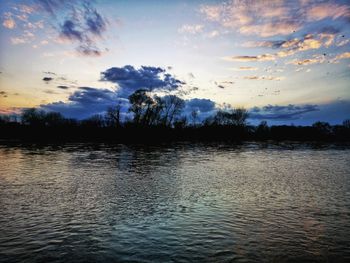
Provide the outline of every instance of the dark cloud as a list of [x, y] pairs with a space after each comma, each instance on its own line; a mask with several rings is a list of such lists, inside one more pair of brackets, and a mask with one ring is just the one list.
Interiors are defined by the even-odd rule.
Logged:
[[195, 111], [197, 112], [199, 121], [202, 121], [208, 117], [214, 115], [216, 112], [215, 102], [209, 99], [192, 98], [194, 99], [186, 100], [185, 103], [185, 107], [183, 111], [183, 115], [189, 117], [190, 117], [192, 112]]
[[51, 77], [44, 77], [42, 80], [48, 83], [49, 82], [53, 80], [53, 78]]
[[303, 125], [304, 124], [311, 124], [316, 121], [325, 121], [330, 123], [331, 124], [341, 124], [345, 119], [349, 119], [350, 117], [350, 101], [346, 100], [338, 99], [339, 100], [332, 101], [324, 104], [320, 104], [318, 105], [319, 111], [314, 111], [304, 115], [301, 120]]
[[64, 85], [60, 85], [58, 86], [57, 87], [57, 88], [65, 90], [69, 89], [69, 87]]
[[268, 105], [264, 107], [255, 107], [249, 110], [250, 114], [249, 118], [253, 124], [258, 124], [262, 120], [267, 120], [270, 125], [278, 125], [289, 124], [293, 123], [297, 125], [310, 125], [317, 121], [324, 121], [328, 122], [333, 125], [336, 124], [341, 124], [344, 120], [349, 118], [350, 114], [350, 100], [343, 100], [339, 99], [339, 100], [332, 101], [324, 104], [314, 105], [292, 105], [282, 106], [272, 105]]
[[250, 110], [250, 118], [253, 119], [278, 120], [295, 120], [300, 118], [306, 113], [308, 113], [314, 111], [318, 111], [319, 109], [317, 105], [296, 105], [290, 104], [286, 106], [270, 105], [268, 105], [261, 108], [257, 107], [256, 107]]
[[7, 92], [4, 91], [0, 91], [0, 97], [7, 97], [8, 95], [7, 96]]
[[221, 85], [218, 85], [218, 88], [225, 89], [225, 86]]
[[119, 88], [118, 92], [120, 97], [126, 97], [135, 91], [139, 89], [158, 90], [174, 90], [180, 87], [185, 83], [177, 79], [173, 76], [171, 74], [167, 73], [165, 69], [159, 67], [145, 66], [141, 66], [141, 68], [137, 69], [130, 65], [127, 65], [123, 67], [112, 67], [101, 73], [101, 81], [107, 81], [112, 82], [117, 84]]
[[[52, 22], [54, 24], [54, 28], [58, 30], [60, 38], [70, 41], [77, 44], [77, 50], [80, 55], [89, 56], [100, 56], [102, 53], [98, 45], [98, 40], [102, 38], [103, 34], [107, 29], [108, 22], [106, 18], [95, 9], [92, 5], [93, 1], [81, 0], [74, 0], [70, 1], [66, 0], [37, 0], [39, 7], [49, 13], [55, 18]], [[64, 20], [60, 19], [64, 16]]]
[[56, 73], [48, 71], [44, 71], [43, 73], [49, 75], [56, 75]]
[[195, 110], [201, 112], [209, 112], [215, 109], [215, 102], [209, 99], [205, 99], [193, 98], [194, 99], [186, 100], [186, 108], [190, 108], [191, 110]]
[[83, 41], [83, 32], [79, 31], [77, 28], [77, 26], [73, 20], [67, 20], [61, 25], [61, 29], [60, 36], [67, 39], [71, 40]]
[[100, 89], [89, 87], [81, 87], [70, 96], [69, 95], [68, 102], [57, 102], [44, 105], [41, 105], [41, 108], [48, 111], [54, 111], [62, 113], [64, 116], [72, 118], [82, 119], [90, 117], [91, 115], [104, 113], [108, 107], [114, 106], [118, 103], [120, 103], [122, 107], [122, 111], [124, 115], [127, 114], [127, 109], [129, 104], [128, 100], [124, 99], [118, 97], [116, 92], [111, 90], [105, 89]]
[[87, 5], [85, 9], [85, 15], [84, 13], [85, 21], [85, 22], [89, 31], [90, 32], [96, 35], [102, 36], [101, 35], [106, 29], [107, 23], [105, 19], [93, 8], [89, 5]]
[[318, 31], [318, 33], [332, 34], [336, 34], [340, 33], [341, 30], [333, 26], [327, 26], [320, 28]]
[[[110, 107], [120, 104], [121, 106], [121, 115], [123, 118], [131, 116], [128, 110], [130, 106], [128, 99], [120, 97], [118, 92], [113, 90], [92, 88], [93, 87], [81, 87], [69, 96], [67, 102], [63, 102], [61, 101], [43, 105], [40, 106], [42, 110], [59, 112], [67, 117], [81, 119], [87, 118], [95, 114], [102, 114]], [[215, 113], [216, 110], [214, 102], [209, 99], [203, 99], [196, 98], [185, 101], [185, 106], [182, 114], [189, 117], [194, 110], [198, 113], [198, 120], [202, 120]]]
[[[101, 56], [103, 52], [98, 48], [90, 43], [86, 43], [81, 45], [77, 48], [77, 50], [80, 55], [93, 57], [96, 56]], [[105, 50], [107, 50], [106, 48]]]

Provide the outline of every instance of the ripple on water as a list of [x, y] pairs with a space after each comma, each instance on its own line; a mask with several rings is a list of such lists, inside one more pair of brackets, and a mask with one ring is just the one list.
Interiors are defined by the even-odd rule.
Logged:
[[350, 149], [332, 146], [317, 148], [306, 145], [264, 145], [256, 144], [234, 145], [200, 144], [178, 144], [162, 146], [151, 146], [88, 144], [69, 144], [65, 145], [0, 145], [0, 251], [0, 262], [40, 262], [45, 261], [62, 262], [66, 261], [85, 262], [125, 261], [150, 262], [208, 262], [315, 261], [350, 262]]

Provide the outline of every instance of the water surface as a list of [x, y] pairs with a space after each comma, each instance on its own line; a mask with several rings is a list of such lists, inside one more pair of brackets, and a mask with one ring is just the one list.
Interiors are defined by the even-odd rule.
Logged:
[[182, 144], [162, 146], [115, 145], [97, 144], [33, 145], [0, 145], [0, 262], [239, 262], [298, 262], [302, 261], [329, 262], [350, 262], [350, 148], [331, 146], [317, 148], [306, 145], [286, 145], [247, 144], [239, 145], [207, 144]]

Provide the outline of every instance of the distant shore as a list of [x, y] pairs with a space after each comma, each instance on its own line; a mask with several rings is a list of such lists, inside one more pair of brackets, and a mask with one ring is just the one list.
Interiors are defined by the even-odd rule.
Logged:
[[18, 123], [8, 123], [0, 126], [0, 140], [41, 141], [50, 141], [54, 142], [59, 141], [92, 141], [102, 142], [106, 141], [125, 142], [140, 142], [138, 143], [157, 142], [188, 141], [221, 141], [228, 142], [251, 141], [302, 141], [337, 142], [350, 142], [350, 129], [341, 125], [335, 126], [329, 126], [326, 130], [324, 127], [306, 126], [274, 126], [262, 128], [258, 126], [196, 126], [180, 128], [158, 127], [142, 127], [131, 125], [123, 127], [88, 127], [83, 125], [74, 127], [60, 126], [51, 127], [43, 126], [30, 126]]

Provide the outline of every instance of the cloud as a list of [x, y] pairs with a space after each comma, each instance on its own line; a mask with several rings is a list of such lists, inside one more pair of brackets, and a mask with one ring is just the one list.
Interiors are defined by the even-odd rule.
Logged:
[[37, 0], [38, 5], [39, 3], [40, 8], [44, 10], [52, 15], [56, 15], [59, 10], [64, 8], [65, 6], [69, 5], [73, 2], [77, 2], [75, 0], [71, 1], [67, 0]]
[[348, 39], [344, 39], [346, 40], [342, 40], [336, 43], [338, 44], [335, 44], [339, 47], [346, 45], [349, 43], [350, 43], [350, 40]]
[[58, 86], [57, 87], [57, 88], [65, 90], [69, 89], [69, 87], [64, 85], [60, 85]]
[[[131, 115], [128, 111], [130, 104], [127, 98], [120, 98], [118, 91], [106, 89], [101, 89], [89, 87], [80, 87], [79, 89], [69, 96], [66, 102], [61, 101], [47, 104], [40, 105], [40, 108], [46, 111], [52, 111], [59, 112], [65, 116], [71, 118], [84, 119], [96, 114], [104, 114], [108, 107], [112, 107], [118, 104], [121, 104], [121, 113], [122, 119]], [[205, 99], [193, 98], [185, 101], [185, 106], [183, 110], [183, 116], [189, 117], [193, 111], [196, 111], [198, 115], [198, 120], [202, 121], [216, 112], [215, 103], [209, 99]]]
[[300, 105], [290, 104], [285, 106], [275, 105], [269, 105], [262, 107], [255, 107], [249, 110], [250, 114], [248, 118], [254, 121], [267, 120], [271, 124], [275, 124], [279, 125], [284, 124], [289, 124], [292, 122], [297, 125], [310, 125], [317, 121], [324, 121], [328, 122], [333, 125], [336, 124], [341, 124], [344, 120], [349, 118], [350, 114], [350, 100], [343, 100], [339, 99], [323, 103], [317, 105], [313, 104]]
[[101, 50], [97, 47], [96, 46], [91, 44], [92, 43], [86, 43], [84, 44], [79, 46], [77, 49], [78, 54], [82, 55], [83, 56], [98, 57], [102, 55], [103, 54], [109, 50], [107, 49]]
[[238, 71], [255, 71], [259, 69], [257, 67], [243, 66], [238, 68], [233, 68], [233, 70]]
[[290, 104], [285, 106], [273, 105], [269, 105], [261, 107], [255, 107], [250, 110], [249, 118], [251, 119], [266, 120], [295, 120], [301, 118], [304, 114], [315, 111], [318, 111], [319, 109], [317, 105], [313, 105], [309, 104], [305, 105], [298, 105]]
[[350, 7], [346, 4], [339, 4], [331, 2], [315, 0], [305, 1], [283, 1], [279, 0], [261, 1], [228, 0], [226, 1], [220, 1], [216, 4], [202, 5], [199, 10], [202, 15], [208, 20], [230, 30], [246, 35], [255, 35], [263, 37], [281, 36], [293, 34], [303, 28], [308, 20], [310, 22], [322, 20], [326, 18], [333, 19], [344, 18], [349, 19], [350, 15]]
[[217, 23], [225, 28], [247, 35], [258, 35], [264, 37], [268, 37], [278, 35], [287, 35], [298, 30], [302, 27], [302, 22], [296, 14], [295, 10], [296, 8], [291, 5], [287, 4], [283, 1], [276, 0], [266, 1], [255, 1], [233, 0], [228, 1], [223, 1], [218, 4], [208, 5], [202, 5], [200, 11], [208, 20]]
[[275, 56], [271, 54], [261, 54], [263, 55], [251, 56], [236, 56], [223, 58], [226, 60], [233, 61], [246, 62], [263, 61], [270, 61], [275, 60]]
[[7, 92], [3, 91], [0, 91], [0, 97], [2, 97], [6, 98], [8, 96]]
[[199, 24], [195, 24], [197, 25], [184, 25], [180, 28], [178, 30], [179, 33], [184, 33], [195, 34], [199, 33], [203, 31], [204, 26]]
[[243, 44], [244, 47], [263, 47], [277, 49], [281, 49], [272, 55], [277, 58], [281, 58], [293, 55], [299, 52], [315, 49], [318, 49], [322, 47], [328, 47], [335, 43], [336, 33], [331, 32], [327, 29], [323, 29], [325, 31], [316, 35], [310, 34], [305, 35], [301, 38], [295, 38], [287, 40], [276, 40], [255, 42], [251, 41]]
[[250, 48], [263, 47], [274, 48], [278, 48], [286, 41], [282, 40], [274, 40], [272, 41], [251, 41], [245, 42], [241, 45], [244, 47]]
[[82, 16], [73, 16], [63, 22], [60, 27], [60, 38], [64, 40], [68, 40], [74, 42], [78, 42], [79, 46], [77, 48], [78, 53], [85, 56], [98, 56], [102, 55], [101, 50], [96, 46], [97, 39], [102, 37], [103, 32], [107, 30], [107, 20], [92, 7], [88, 2], [84, 2], [83, 8], [79, 10]]
[[206, 35], [208, 38], [214, 38], [220, 35], [220, 32], [218, 30], [214, 30], [210, 32]]
[[326, 18], [337, 19], [343, 17], [350, 18], [350, 9], [348, 5], [342, 5], [334, 3], [320, 3], [314, 5], [307, 9], [307, 18], [310, 20], [316, 20], [314, 21], [321, 20]]
[[14, 45], [23, 44], [27, 43], [27, 40], [23, 38], [15, 37], [16, 38], [11, 38], [11, 43]]
[[61, 29], [60, 36], [63, 38], [71, 40], [83, 41], [83, 32], [77, 30], [77, 25], [71, 20], [66, 20], [62, 26], [61, 24]]
[[292, 22], [286, 21], [288, 22], [282, 23], [282, 22], [277, 24], [275, 23], [258, 24], [254, 25], [248, 25], [242, 26], [239, 30], [240, 33], [247, 35], [258, 35], [262, 37], [269, 37], [277, 35], [288, 35], [294, 32], [299, 30], [302, 26], [297, 22]]
[[87, 5], [86, 8], [84, 15], [85, 18], [85, 22], [88, 28], [89, 32], [90, 32], [95, 35], [101, 36], [104, 31], [105, 31], [107, 26], [107, 22], [106, 19], [101, 16], [102, 15], [98, 13], [96, 9], [93, 8], [89, 5]]
[[186, 83], [177, 79], [173, 76], [171, 74], [167, 73], [165, 69], [159, 67], [145, 66], [141, 66], [141, 68], [137, 69], [130, 65], [127, 65], [123, 67], [112, 67], [101, 73], [101, 81], [108, 81], [117, 84], [119, 88], [118, 90], [120, 97], [127, 97], [135, 91], [139, 89], [158, 90], [174, 90], [179, 88]]
[[121, 103], [123, 113], [126, 113], [129, 104], [128, 100], [118, 97], [117, 92], [111, 90], [105, 89], [100, 89], [89, 87], [81, 87], [76, 91], [70, 95], [67, 102], [63, 102], [61, 101], [43, 105], [39, 105], [43, 110], [59, 112], [67, 117], [81, 119], [87, 118], [95, 114], [101, 114], [103, 113], [108, 109], [106, 108], [114, 106], [118, 103]]
[[46, 74], [51, 75], [56, 75], [56, 73], [49, 71], [45, 71], [42, 73]]
[[16, 23], [14, 19], [10, 17], [10, 18], [5, 19], [3, 22], [3, 26], [8, 29], [14, 29], [16, 27]]
[[67, 1], [69, 0], [37, 0], [40, 8], [55, 18], [51, 22], [57, 24], [53, 27], [58, 30], [58, 35], [59, 37], [57, 41], [61, 41], [70, 42], [77, 45], [76, 50], [80, 55], [87, 56], [100, 56], [108, 50], [101, 51], [101, 49], [98, 45], [99, 40], [103, 39], [103, 35], [107, 30], [108, 20], [92, 6], [93, 1], [81, 0]]
[[287, 62], [287, 64], [300, 65], [304, 65], [319, 64], [324, 63], [326, 60], [324, 55], [315, 55], [311, 58], [305, 59], [295, 59], [291, 61]]
[[53, 79], [52, 77], [43, 77], [45, 78], [41, 79], [47, 83], [51, 82]]
[[267, 76], [244, 76], [243, 79], [250, 80], [274, 80], [279, 81], [285, 79], [284, 77]]
[[35, 8], [31, 6], [23, 4], [20, 4], [16, 6], [17, 10], [18, 8], [20, 12], [26, 14], [32, 14], [35, 10]]
[[346, 59], [350, 58], [350, 52], [345, 52], [343, 53], [342, 53], [336, 56], [335, 59], [338, 60], [342, 59]]
[[183, 115], [189, 117], [190, 117], [192, 112], [194, 111], [197, 113], [199, 122], [200, 121], [202, 121], [206, 118], [212, 115], [216, 112], [215, 102], [209, 99], [192, 98], [194, 99], [185, 100], [185, 106], [183, 111]]

